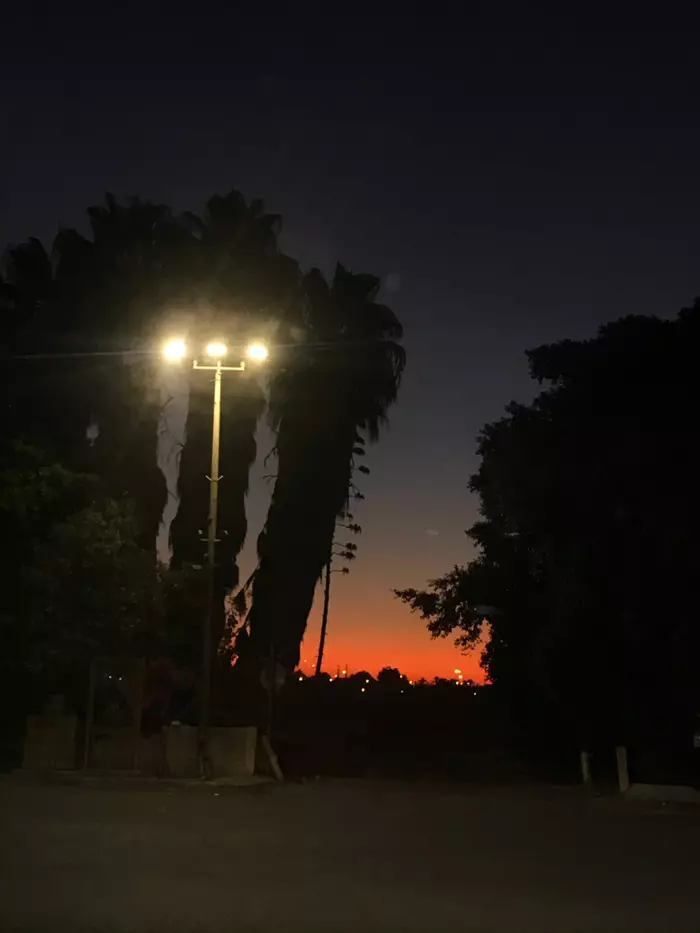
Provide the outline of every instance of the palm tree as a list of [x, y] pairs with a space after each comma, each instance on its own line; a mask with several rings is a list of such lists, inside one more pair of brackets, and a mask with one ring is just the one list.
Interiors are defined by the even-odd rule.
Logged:
[[[193, 343], [201, 345], [213, 338], [223, 338], [232, 349], [232, 359], [252, 339], [265, 338], [279, 319], [290, 314], [299, 294], [298, 264], [278, 251], [279, 216], [265, 213], [262, 200], [249, 203], [235, 190], [225, 196], [216, 195], [208, 201], [203, 219], [191, 213], [184, 216], [195, 243], [193, 264], [196, 270], [198, 303], [196, 317], [185, 322]], [[236, 558], [244, 542], [247, 529], [245, 506], [250, 468], [256, 457], [256, 425], [265, 407], [264, 393], [254, 372], [228, 373], [222, 385], [221, 445], [220, 449], [223, 478], [219, 489], [219, 516], [220, 540], [217, 547], [216, 592], [220, 595], [214, 617], [213, 646], [218, 646], [224, 628], [224, 595], [238, 584]], [[206, 547], [202, 540], [208, 508], [212, 416], [211, 373], [191, 371], [185, 445], [181, 453], [178, 478], [179, 508], [170, 530], [175, 566], [203, 564]]]
[[86, 436], [93, 394], [91, 381], [106, 360], [73, 355], [90, 347], [89, 333], [84, 336], [78, 327], [75, 293], [65, 287], [60, 258], [55, 249], [50, 254], [36, 238], [8, 249], [4, 257], [4, 281], [2, 291], [3, 325], [2, 329], [3, 355], [8, 354], [2, 368], [3, 391], [3, 434], [26, 439], [44, 448], [47, 453], [73, 469], [84, 470], [89, 447]]
[[8, 251], [5, 263], [4, 310], [10, 318], [9, 343], [16, 354], [39, 354], [37, 359], [18, 361], [9, 374], [11, 404], [5, 411], [12, 434], [32, 438], [67, 466], [99, 475], [111, 493], [133, 498], [142, 528], [142, 542], [153, 549], [167, 494], [163, 477], [157, 466], [157, 427], [161, 409], [160, 390], [151, 358], [138, 351], [152, 341], [162, 309], [180, 293], [186, 264], [181, 261], [189, 235], [165, 206], [133, 199], [124, 206], [108, 194], [104, 205], [89, 208], [90, 237], [68, 229], [57, 234], [50, 255], [36, 239]]
[[44, 348], [42, 337], [47, 321], [46, 307], [53, 290], [53, 273], [50, 255], [38, 239], [32, 238], [25, 243], [9, 247], [5, 252], [2, 262], [2, 280], [0, 284], [0, 311], [2, 315], [0, 338], [4, 360], [0, 376], [2, 383], [2, 432], [5, 437], [35, 438], [40, 429], [52, 424], [52, 396], [41, 390], [35, 366], [27, 366], [22, 357], [29, 353], [41, 353]]
[[83, 395], [90, 407], [82, 416], [95, 426], [97, 435], [90, 447], [88, 467], [101, 477], [113, 493], [130, 497], [136, 506], [143, 545], [153, 548], [167, 498], [166, 482], [157, 464], [158, 440], [157, 430], [162, 406], [157, 367], [147, 350], [160, 335], [162, 319], [187, 286], [190, 271], [187, 261], [189, 235], [167, 206], [133, 198], [123, 204], [108, 193], [104, 204], [87, 209], [91, 234], [89, 239], [73, 231], [62, 231], [54, 242], [56, 293], [63, 305], [72, 309], [67, 324], [72, 343], [84, 351], [110, 351], [115, 355], [87, 360], [80, 373]]
[[[108, 193], [103, 204], [88, 209], [89, 236], [70, 230], [60, 231], [49, 254], [36, 239], [7, 252], [0, 298], [7, 351], [51, 354], [51, 358], [4, 369], [3, 380], [8, 382], [3, 416], [4, 428], [16, 427], [38, 439], [65, 464], [99, 474], [114, 494], [129, 495], [137, 505], [144, 544], [153, 547], [167, 497], [165, 480], [157, 465], [158, 425], [163, 405], [154, 357], [142, 351], [155, 346], [177, 326], [188, 330], [193, 344], [218, 332], [233, 343], [264, 336], [270, 325], [298, 297], [298, 266], [277, 249], [280, 217], [265, 212], [262, 201], [247, 202], [234, 191], [209, 199], [203, 219], [190, 213], [175, 217], [167, 206], [135, 198], [123, 203]], [[227, 473], [220, 506], [222, 527], [229, 532], [221, 548], [222, 581], [228, 586], [235, 584], [235, 558], [245, 535], [244, 499], [249, 467], [255, 456], [254, 431], [265, 400], [254, 379], [241, 377], [226, 382], [221, 457]], [[176, 563], [199, 562], [200, 548], [197, 531], [205, 523], [210, 419], [206, 380], [195, 373], [179, 482], [181, 508], [172, 535]], [[90, 442], [86, 433], [91, 424], [95, 435]]]
[[272, 658], [289, 670], [295, 667], [317, 584], [330, 553], [337, 516], [344, 512], [355, 459], [363, 455], [363, 435], [375, 442], [389, 407], [396, 399], [405, 363], [405, 352], [399, 344], [403, 329], [391, 309], [375, 301], [381, 283], [373, 275], [353, 274], [338, 264], [330, 286], [316, 268], [304, 276], [304, 304], [284, 324], [281, 340], [289, 346], [271, 385], [270, 416], [276, 434], [277, 476], [266, 523], [258, 541], [258, 565], [251, 582], [252, 604], [244, 627], [236, 643], [244, 669]]

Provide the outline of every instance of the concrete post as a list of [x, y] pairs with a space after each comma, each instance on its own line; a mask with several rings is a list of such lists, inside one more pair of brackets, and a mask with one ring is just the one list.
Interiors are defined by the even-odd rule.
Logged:
[[616, 746], [616, 752], [617, 768], [619, 788], [621, 793], [625, 793], [629, 790], [630, 784], [629, 777], [627, 751], [625, 746]]
[[589, 752], [581, 751], [580, 756], [582, 779], [584, 786], [590, 787], [592, 783], [591, 769], [590, 764], [591, 756]]

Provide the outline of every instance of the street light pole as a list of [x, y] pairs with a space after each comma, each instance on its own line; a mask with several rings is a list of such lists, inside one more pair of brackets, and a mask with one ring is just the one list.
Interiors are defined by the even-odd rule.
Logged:
[[201, 680], [198, 727], [198, 752], [201, 776], [212, 777], [213, 770], [208, 748], [208, 729], [210, 717], [213, 651], [212, 638], [212, 626], [217, 597], [216, 588], [216, 555], [218, 512], [218, 498], [219, 482], [222, 478], [219, 473], [220, 451], [221, 401], [222, 375], [223, 371], [245, 371], [245, 362], [237, 366], [224, 367], [219, 358], [214, 366], [202, 365], [195, 360], [192, 368], [196, 370], [210, 370], [214, 372], [214, 382], [212, 424], [211, 470], [209, 477], [210, 488], [207, 530], [207, 611], [203, 620], [202, 643]]
[[[216, 584], [216, 546], [217, 542], [218, 506], [220, 450], [222, 373], [226, 371], [243, 372], [246, 368], [245, 360], [236, 366], [223, 366], [222, 361], [229, 349], [224, 343], [215, 341], [207, 345], [205, 352], [212, 361], [212, 365], [200, 364], [195, 358], [192, 363], [194, 370], [213, 371], [214, 378], [211, 461], [210, 490], [207, 529], [207, 610], [203, 621], [200, 699], [198, 722], [198, 753], [201, 775], [210, 778], [214, 772], [208, 749], [208, 731], [211, 703], [212, 664], [215, 647], [212, 643], [212, 623], [217, 599]], [[165, 358], [174, 363], [187, 357], [187, 347], [184, 339], [175, 339], [166, 344], [163, 350]], [[252, 362], [263, 363], [268, 355], [268, 350], [262, 343], [252, 343], [245, 352]]]

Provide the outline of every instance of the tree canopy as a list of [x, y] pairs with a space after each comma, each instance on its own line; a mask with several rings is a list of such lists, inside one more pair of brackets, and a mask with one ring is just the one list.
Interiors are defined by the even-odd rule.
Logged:
[[700, 341], [700, 302], [671, 320], [630, 316], [602, 327], [593, 339], [545, 345], [527, 353], [532, 377], [545, 387], [530, 405], [511, 403], [504, 418], [483, 428], [477, 445], [481, 463], [468, 485], [479, 496], [481, 519], [467, 532], [479, 549], [475, 560], [430, 583], [429, 590], [401, 589], [396, 594], [424, 617], [434, 638], [455, 634], [462, 647], [475, 646], [488, 627], [489, 637], [481, 662], [492, 682], [515, 697], [538, 696], [582, 735], [628, 736], [670, 717], [679, 722], [700, 708], [700, 693], [696, 669], [700, 632], [693, 609], [696, 540], [700, 509], [700, 453], [695, 437]]
[[[167, 496], [165, 480], [158, 466], [158, 428], [162, 407], [158, 349], [165, 338], [182, 334], [194, 348], [217, 336], [235, 351], [253, 339], [268, 340], [274, 347], [267, 375], [247, 371], [225, 381], [223, 386], [218, 550], [214, 584], [219, 607], [213, 642], [224, 632], [224, 596], [238, 585], [237, 557], [247, 533], [245, 507], [249, 470], [256, 457], [255, 428], [267, 405], [276, 440], [277, 475], [265, 528], [259, 540], [259, 565], [250, 590], [252, 603], [238, 647], [257, 665], [273, 651], [288, 670], [295, 666], [315, 587], [331, 548], [335, 518], [345, 510], [353, 465], [364, 453], [365, 440], [374, 441], [397, 395], [404, 365], [400, 323], [391, 310], [376, 300], [381, 282], [375, 276], [352, 273], [339, 264], [330, 282], [315, 268], [306, 274], [279, 248], [280, 217], [235, 191], [209, 198], [202, 213], [175, 214], [168, 206], [136, 198], [121, 202], [108, 193], [103, 204], [88, 208], [88, 233], [63, 229], [48, 250], [36, 239], [7, 249], [0, 272], [0, 313], [2, 317], [2, 432], [46, 450], [47, 459], [72, 473], [94, 476], [101, 499], [121, 506], [129, 500], [138, 544], [153, 551]], [[205, 557], [200, 530], [206, 525], [211, 427], [210, 379], [207, 373], [190, 371], [186, 437], [179, 459], [178, 511], [170, 529], [174, 565], [188, 575]]]
[[3, 665], [23, 670], [28, 677], [49, 679], [88, 661], [97, 654], [143, 652], [143, 637], [156, 616], [158, 597], [158, 570], [152, 554], [140, 547], [134, 513], [129, 504], [102, 497], [95, 478], [73, 472], [48, 460], [39, 450], [22, 444], [3, 442], [0, 466], [0, 524], [10, 543], [3, 558], [5, 583], [0, 614], [0, 653]]

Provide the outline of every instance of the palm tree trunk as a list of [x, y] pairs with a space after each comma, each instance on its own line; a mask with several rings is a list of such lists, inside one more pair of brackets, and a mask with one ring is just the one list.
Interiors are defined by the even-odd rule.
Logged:
[[326, 566], [326, 571], [324, 593], [324, 601], [318, 655], [315, 672], [315, 676], [318, 677], [322, 674], [322, 666], [326, 635], [328, 618], [330, 595], [331, 571], [331, 554], [329, 554], [328, 560]]

